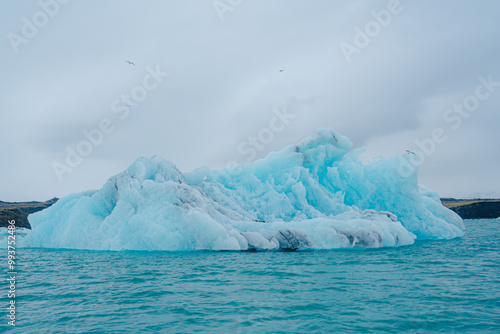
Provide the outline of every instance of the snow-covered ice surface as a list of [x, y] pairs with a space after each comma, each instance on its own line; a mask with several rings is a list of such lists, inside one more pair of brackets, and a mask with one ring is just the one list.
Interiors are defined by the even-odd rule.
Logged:
[[66, 196], [49, 208], [29, 216], [32, 229], [22, 241], [26, 247], [63, 248], [105, 250], [224, 250], [327, 249], [350, 247], [372, 247], [395, 246], [412, 244], [415, 239], [447, 239], [462, 236], [463, 222], [459, 216], [441, 205], [438, 194], [417, 184], [417, 169], [408, 176], [397, 172], [406, 158], [395, 157], [364, 164], [357, 158], [362, 150], [352, 150], [352, 141], [329, 129], [318, 129], [314, 135], [254, 163], [219, 171], [202, 168], [189, 173], [182, 174], [173, 163], [159, 157], [139, 158], [125, 171], [109, 179], [100, 190]]

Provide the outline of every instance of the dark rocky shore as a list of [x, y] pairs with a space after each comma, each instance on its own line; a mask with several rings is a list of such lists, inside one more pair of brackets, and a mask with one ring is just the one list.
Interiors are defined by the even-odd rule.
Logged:
[[[441, 198], [443, 205], [454, 211], [464, 219], [492, 219], [500, 217], [500, 199], [473, 199], [469, 200], [449, 198]], [[18, 228], [25, 228], [32, 229], [27, 219], [28, 215], [44, 209], [57, 202], [58, 198], [54, 198], [44, 202], [6, 202], [0, 201], [0, 227], [8, 227], [8, 221], [14, 219]]]
[[500, 217], [500, 199], [474, 199], [468, 200], [449, 198], [441, 198], [443, 205], [454, 211], [464, 219], [494, 219]]
[[32, 229], [27, 219], [28, 215], [44, 209], [49, 207], [56, 202], [57, 202], [58, 198], [54, 198], [44, 202], [6, 202], [0, 201], [0, 227], [7, 227], [9, 220], [16, 220], [16, 227], [21, 228], [25, 228]]

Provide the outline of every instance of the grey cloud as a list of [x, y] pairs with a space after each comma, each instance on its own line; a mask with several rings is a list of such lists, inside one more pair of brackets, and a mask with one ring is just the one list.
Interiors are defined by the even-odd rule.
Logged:
[[[0, 5], [1, 62], [8, 65], [0, 69], [0, 103], [3, 121], [0, 125], [2, 160], [0, 200], [40, 200], [100, 186], [110, 176], [124, 169], [138, 156], [160, 154], [186, 171], [205, 165], [216, 168], [224, 167], [230, 160], [246, 160], [236, 149], [242, 141], [266, 127], [273, 109], [286, 107], [298, 117], [259, 152], [257, 158], [300, 140], [319, 127], [330, 127], [351, 138], [357, 148], [366, 144], [368, 158], [383, 154], [396, 154], [415, 147], [415, 140], [426, 138], [435, 127], [447, 128], [449, 137], [423, 165], [420, 174], [423, 183], [445, 195], [466, 197], [482, 193], [500, 193], [499, 185], [494, 183], [500, 163], [495, 144], [499, 142], [498, 113], [500, 90], [494, 94], [455, 132], [441, 118], [445, 110], [475, 91], [478, 76], [492, 73], [500, 82], [500, 46], [497, 42], [500, 25], [498, 18], [500, 3], [490, 0], [477, 5], [468, 1], [400, 1], [404, 9], [348, 63], [338, 45], [342, 42], [352, 43], [356, 27], [362, 28], [373, 18], [371, 12], [386, 9], [388, 1], [311, 2], [307, 1], [244, 1], [220, 20], [211, 1], [156, 1], [104, 2], [96, 1], [68, 2], [16, 55], [5, 37], [10, 32], [20, 33], [23, 15], [29, 18], [40, 8], [37, 2], [5, 2]], [[104, 116], [116, 120], [116, 129], [60, 184], [51, 169], [51, 162], [64, 158], [65, 147], [83, 139], [82, 130], [94, 128]], [[111, 102], [142, 82], [146, 67], [158, 64], [171, 75], [132, 111], [129, 118], [120, 122], [109, 108]], [[130, 67], [124, 60], [132, 60], [138, 66]]]

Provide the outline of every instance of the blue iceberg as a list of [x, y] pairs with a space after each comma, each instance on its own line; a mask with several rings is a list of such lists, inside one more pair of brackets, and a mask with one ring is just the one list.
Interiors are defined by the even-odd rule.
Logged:
[[318, 129], [314, 135], [256, 162], [221, 170], [202, 168], [189, 173], [181, 173], [173, 163], [157, 156], [138, 159], [125, 171], [110, 178], [101, 189], [66, 196], [49, 208], [28, 216], [32, 227], [24, 240], [27, 247], [62, 248], [102, 250], [266, 250], [325, 249], [360, 247], [386, 247], [412, 244], [415, 239], [450, 239], [463, 235], [463, 221], [458, 215], [441, 205], [438, 194], [417, 184], [417, 170], [402, 175], [399, 170], [407, 157], [382, 158], [370, 164], [363, 164], [357, 157], [363, 150], [353, 150], [351, 140], [329, 129]]

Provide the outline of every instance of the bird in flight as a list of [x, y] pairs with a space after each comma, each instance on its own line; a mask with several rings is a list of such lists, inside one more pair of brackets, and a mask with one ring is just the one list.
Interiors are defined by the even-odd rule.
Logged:
[[417, 155], [413, 152], [408, 150], [405, 151], [409, 154]]
[[133, 62], [127, 60], [126, 62], [131, 65], [136, 66]]
[[283, 72], [285, 70], [282, 69], [278, 72]]

